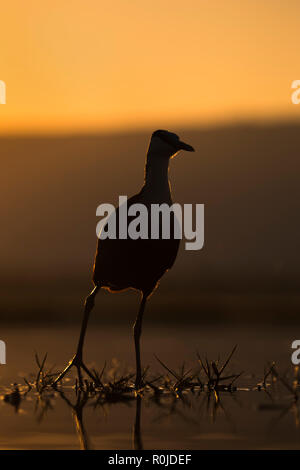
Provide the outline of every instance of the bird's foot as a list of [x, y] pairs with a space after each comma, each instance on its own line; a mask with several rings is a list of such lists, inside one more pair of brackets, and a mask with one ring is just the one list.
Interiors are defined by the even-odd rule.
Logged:
[[135, 391], [138, 392], [142, 390], [145, 386], [146, 385], [143, 379], [143, 377], [141, 377], [137, 376], [135, 382]]
[[95, 376], [91, 373], [87, 367], [83, 362], [82, 357], [81, 355], [75, 354], [75, 355], [68, 364], [65, 368], [58, 376], [51, 385], [55, 388], [59, 382], [63, 381], [62, 380], [69, 371], [74, 365], [77, 369], [78, 376], [79, 388], [82, 388], [83, 384], [82, 372], [80, 371], [82, 370], [94, 381], [92, 382], [97, 382], [97, 380]]
[[142, 393], [143, 389], [144, 389], [145, 385], [144, 383], [140, 383], [140, 384], [135, 383], [134, 390], [135, 393], [138, 394]]

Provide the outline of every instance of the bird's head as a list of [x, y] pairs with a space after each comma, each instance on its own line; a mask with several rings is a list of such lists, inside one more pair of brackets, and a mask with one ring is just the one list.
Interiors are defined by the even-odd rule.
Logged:
[[191, 152], [195, 151], [193, 147], [183, 142], [179, 138], [179, 136], [174, 133], [170, 132], [166, 130], [156, 130], [152, 135], [149, 147], [148, 153], [153, 153], [170, 158], [174, 156], [174, 155], [181, 150], [185, 150]]

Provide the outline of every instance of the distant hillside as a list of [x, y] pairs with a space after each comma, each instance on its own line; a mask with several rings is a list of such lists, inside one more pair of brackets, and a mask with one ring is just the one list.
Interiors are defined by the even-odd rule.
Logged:
[[[300, 126], [279, 124], [266, 127], [249, 125], [208, 129], [178, 131], [184, 140], [196, 148], [195, 154], [182, 152], [171, 161], [170, 176], [174, 200], [183, 203], [205, 203], [205, 248], [200, 252], [181, 251], [173, 270], [167, 275], [152, 300], [151, 317], [155, 319], [171, 316], [175, 320], [180, 319], [184, 310], [190, 319], [209, 320], [267, 318], [298, 320], [300, 303], [299, 290], [300, 268], [300, 183]], [[2, 217], [2, 227], [0, 309], [3, 321], [43, 319], [46, 314], [52, 319], [79, 319], [82, 297], [90, 288], [91, 269], [96, 242], [96, 207], [103, 202], [116, 203], [119, 195], [132, 195], [142, 186], [144, 161], [150, 134], [140, 134], [43, 138], [1, 138], [1, 192], [0, 209]], [[136, 296], [126, 293], [113, 296], [105, 294], [98, 300], [100, 320], [119, 319], [136, 308]]]

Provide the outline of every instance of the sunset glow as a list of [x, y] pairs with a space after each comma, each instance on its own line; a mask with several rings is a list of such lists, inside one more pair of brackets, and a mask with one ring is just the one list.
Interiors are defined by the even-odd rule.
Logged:
[[291, 82], [300, 78], [298, 54], [300, 2], [293, 0], [285, 3], [279, 0], [226, 0], [189, 0], [183, 3], [179, 0], [126, 1], [119, 0], [109, 3], [96, 0], [49, 1], [29, 0], [13, 0], [3, 3], [1, 10], [2, 23], [0, 32], [1, 60], [0, 78], [7, 85], [7, 104], [0, 107], [0, 119], [1, 133], [102, 131], [120, 129], [137, 129], [156, 123], [156, 127], [182, 123], [186, 125], [202, 124], [244, 119], [274, 119], [300, 116], [300, 107], [291, 104]]

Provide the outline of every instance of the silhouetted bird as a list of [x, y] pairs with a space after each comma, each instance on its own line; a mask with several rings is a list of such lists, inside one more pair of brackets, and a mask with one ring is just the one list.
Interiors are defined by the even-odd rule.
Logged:
[[[94, 376], [83, 363], [82, 354], [85, 334], [90, 313], [94, 305], [94, 300], [97, 293], [102, 287], [114, 292], [130, 288], [136, 289], [141, 292], [141, 301], [139, 311], [134, 326], [134, 336], [136, 359], [136, 387], [140, 388], [142, 381], [142, 375], [140, 355], [140, 340], [143, 314], [145, 307], [146, 301], [157, 285], [160, 279], [166, 271], [172, 267], [177, 255], [180, 240], [174, 237], [176, 218], [172, 218], [169, 239], [162, 238], [162, 228], [160, 222], [158, 239], [151, 239], [151, 222], [150, 217], [152, 204], [163, 204], [172, 205], [171, 192], [168, 177], [169, 161], [179, 150], [194, 151], [193, 147], [181, 141], [176, 134], [163, 130], [153, 132], [147, 154], [144, 185], [139, 193], [127, 201], [128, 209], [134, 204], [138, 203], [143, 204], [147, 207], [149, 216], [148, 223], [149, 238], [125, 239], [99, 238], [95, 259], [93, 277], [94, 288], [85, 301], [84, 316], [77, 351], [75, 355], [64, 370], [57, 378], [53, 384], [57, 383], [62, 379], [72, 366], [77, 366], [79, 381], [82, 382], [81, 368], [95, 381]], [[119, 207], [115, 210], [117, 222], [119, 218]], [[128, 225], [135, 218], [128, 216]], [[119, 227], [117, 223], [117, 235]]]

